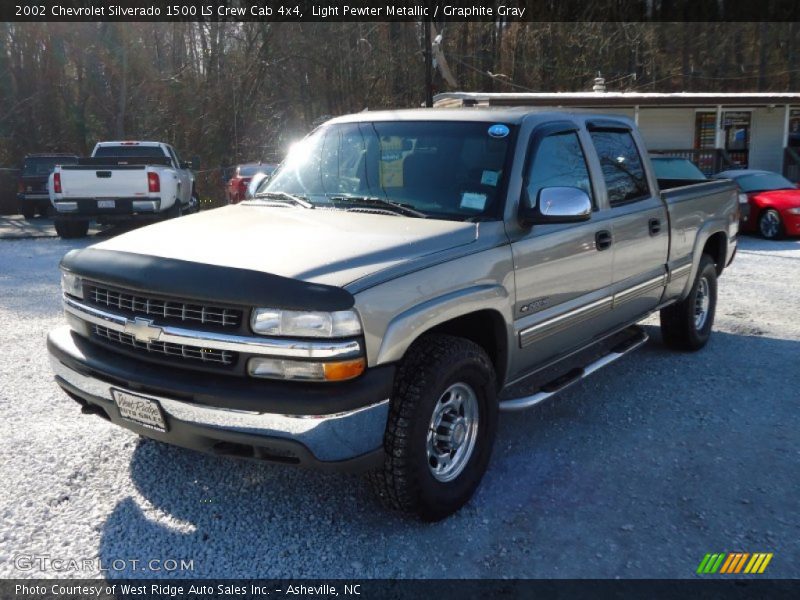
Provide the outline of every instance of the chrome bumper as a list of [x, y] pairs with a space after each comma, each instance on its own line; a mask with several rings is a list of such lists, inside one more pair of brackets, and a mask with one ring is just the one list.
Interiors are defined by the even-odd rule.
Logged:
[[301, 416], [235, 410], [205, 406], [119, 387], [95, 377], [85, 375], [70, 368], [51, 355], [50, 360], [57, 382], [66, 384], [94, 405], [99, 402], [114, 423], [145, 435], [182, 445], [179, 440], [171, 439], [171, 433], [153, 432], [121, 417], [111, 394], [111, 387], [156, 400], [164, 411], [169, 426], [176, 421], [202, 428], [203, 434], [214, 440], [216, 434], [227, 432], [297, 442], [309, 450], [316, 460], [324, 463], [350, 460], [381, 449], [389, 408], [389, 399], [348, 412], [327, 415]]

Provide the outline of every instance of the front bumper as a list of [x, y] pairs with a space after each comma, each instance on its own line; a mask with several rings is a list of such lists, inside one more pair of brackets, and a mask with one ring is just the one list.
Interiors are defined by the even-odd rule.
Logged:
[[[49, 333], [48, 341], [51, 363], [57, 383], [89, 413], [97, 414], [116, 424], [148, 437], [179, 446], [212, 453], [304, 466], [326, 470], [364, 470], [377, 467], [382, 461], [383, 436], [389, 411], [388, 393], [394, 369], [381, 369], [378, 376], [356, 385], [331, 387], [330, 394], [350, 394], [350, 398], [338, 398], [330, 404], [352, 406], [347, 409], [326, 414], [310, 414], [318, 404], [320, 384], [295, 384], [296, 411], [274, 412], [275, 405], [268, 396], [271, 389], [280, 395], [285, 392], [285, 384], [257, 383], [224, 376], [214, 377], [216, 384], [210, 391], [194, 373], [189, 377], [200, 385], [194, 388], [180, 381], [173, 368], [166, 370], [145, 365], [128, 358], [111, 354], [75, 334], [66, 326]], [[160, 432], [122, 418], [111, 394], [111, 388], [155, 399], [162, 408], [168, 432]], [[231, 386], [231, 398], [225, 395], [226, 385]], [[313, 390], [312, 399], [303, 401], [309, 390]], [[159, 372], [163, 381], [155, 381]], [[264, 410], [271, 404], [273, 412]]]
[[800, 235], [800, 215], [794, 214], [783, 210], [781, 216], [783, 220], [784, 229], [786, 236], [796, 236]]

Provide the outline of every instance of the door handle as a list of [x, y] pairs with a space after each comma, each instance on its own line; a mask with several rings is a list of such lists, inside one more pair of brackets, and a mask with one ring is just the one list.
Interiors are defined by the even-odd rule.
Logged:
[[661, 230], [661, 223], [660, 219], [654, 218], [649, 220], [649, 225], [648, 225], [650, 236], [654, 236], [659, 234]]
[[607, 230], [600, 230], [595, 235], [596, 249], [599, 251], [605, 250], [611, 246], [613, 242], [613, 238], [611, 232]]

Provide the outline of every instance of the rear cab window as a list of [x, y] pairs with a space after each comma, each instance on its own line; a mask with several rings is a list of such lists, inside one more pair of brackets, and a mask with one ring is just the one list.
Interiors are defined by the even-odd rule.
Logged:
[[165, 154], [161, 147], [157, 146], [127, 145], [115, 145], [113, 146], [101, 146], [96, 149], [93, 156], [97, 158], [156, 158], [160, 159], [167, 158], [171, 158]]
[[69, 156], [57, 157], [27, 157], [24, 162], [22, 176], [25, 177], [40, 177], [47, 176], [52, 172], [56, 165], [67, 164], [73, 164], [77, 162], [77, 158]]

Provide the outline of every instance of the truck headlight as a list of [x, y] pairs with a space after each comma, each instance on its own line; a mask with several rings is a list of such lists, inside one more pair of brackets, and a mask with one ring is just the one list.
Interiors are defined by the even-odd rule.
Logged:
[[366, 366], [366, 360], [362, 358], [332, 362], [312, 362], [255, 357], [250, 359], [247, 365], [248, 373], [251, 377], [287, 380], [326, 381], [342, 381], [354, 378], [362, 374]]
[[83, 299], [83, 283], [81, 278], [69, 272], [61, 270], [61, 286], [63, 292], [69, 295]]
[[796, 215], [800, 215], [800, 207], [792, 207], [794, 208], [789, 208], [787, 211], [788, 213]]
[[347, 337], [362, 334], [362, 327], [357, 313], [353, 310], [329, 312], [305, 311], [293, 311], [265, 308], [258, 308], [253, 311], [251, 322], [251, 328], [256, 334], [275, 336], [310, 337], [326, 338]]

